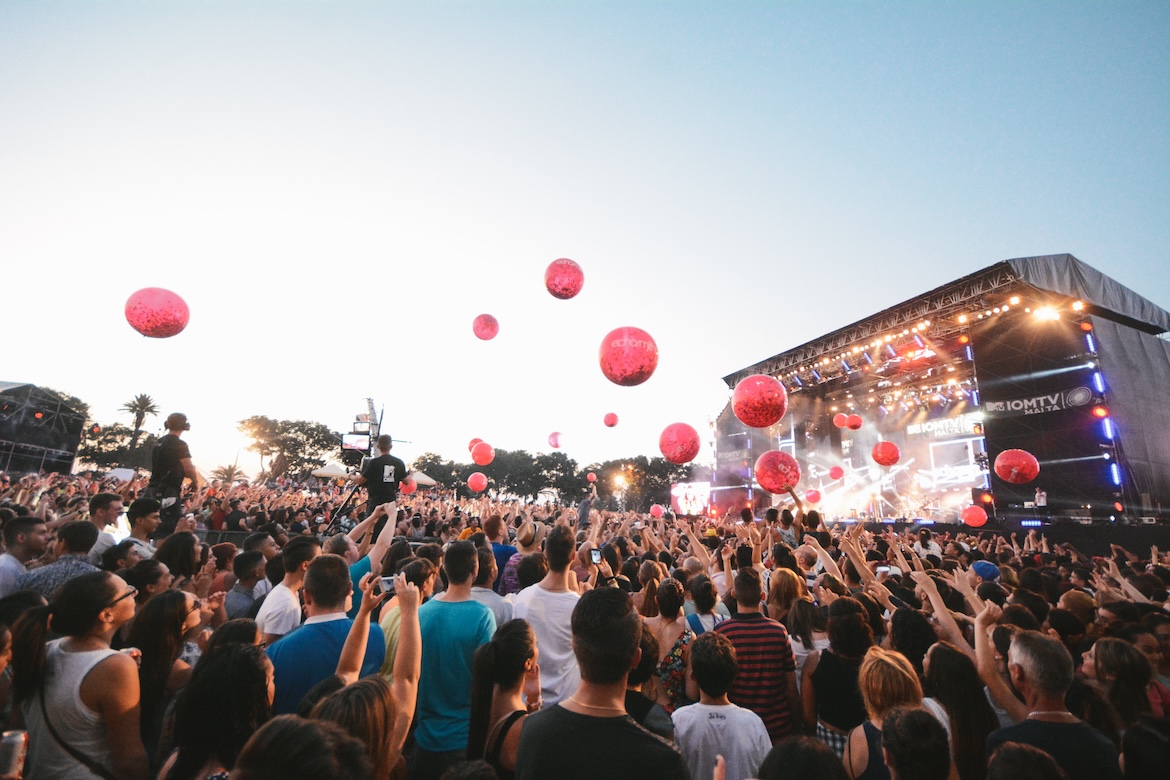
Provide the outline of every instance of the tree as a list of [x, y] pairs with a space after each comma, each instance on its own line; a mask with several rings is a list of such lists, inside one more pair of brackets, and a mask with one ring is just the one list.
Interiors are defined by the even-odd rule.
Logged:
[[246, 481], [248, 478], [246, 473], [236, 465], [232, 464], [219, 467], [212, 471], [211, 477], [230, 484], [241, 480]]
[[119, 409], [133, 415], [134, 427], [131, 443], [132, 450], [136, 445], [143, 425], [147, 416], [157, 415], [159, 411], [158, 406], [148, 394], [138, 394], [129, 402], [128, 402]]
[[423, 472], [435, 480], [439, 487], [450, 487], [454, 479], [454, 467], [451, 461], [445, 460], [435, 453], [427, 452], [417, 457], [411, 465], [411, 469]]
[[264, 456], [273, 456], [286, 467], [284, 471], [295, 478], [301, 478], [311, 471], [324, 465], [326, 454], [340, 446], [340, 436], [321, 423], [301, 420], [277, 420], [264, 416], [254, 416], [239, 422], [238, 429], [254, 441], [248, 448], [260, 455], [262, 472]]
[[137, 469], [149, 469], [151, 465], [151, 454], [157, 440], [154, 435], [149, 435], [140, 443], [135, 442], [135, 431], [124, 425], [115, 423], [108, 426], [100, 427], [95, 433], [92, 428], [86, 430], [77, 453], [78, 458], [99, 468], [108, 468], [123, 467]]

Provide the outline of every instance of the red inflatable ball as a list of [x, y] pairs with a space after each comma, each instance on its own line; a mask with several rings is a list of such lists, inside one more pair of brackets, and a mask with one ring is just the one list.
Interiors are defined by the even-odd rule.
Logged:
[[498, 320], [493, 316], [489, 314], [481, 314], [476, 317], [473, 323], [473, 331], [475, 336], [482, 340], [491, 340], [498, 334], [499, 328]]
[[473, 450], [475, 446], [484, 441], [478, 437], [471, 440], [468, 445], [469, 452]]
[[788, 409], [788, 394], [782, 383], [770, 376], [758, 374], [746, 377], [737, 384], [732, 395], [732, 407], [734, 415], [745, 425], [762, 428], [771, 426], [780, 420]]
[[586, 476], [588, 482], [593, 483], [597, 481], [597, 477], [595, 473], [589, 472]]
[[788, 453], [776, 450], [764, 452], [757, 460], [754, 467], [755, 477], [760, 486], [769, 493], [777, 494], [786, 492], [797, 485], [801, 476], [801, 469], [795, 458]]
[[560, 432], [554, 432], [549, 435], [548, 439], [548, 443], [551, 447], [555, 449], [559, 449], [561, 445], [560, 437], [561, 437]]
[[1036, 457], [1027, 451], [1019, 449], [1010, 449], [1002, 452], [997, 456], [994, 462], [994, 472], [1004, 481], [1014, 484], [1023, 484], [1033, 481], [1039, 476], [1040, 466]]
[[863, 424], [863, 420], [858, 414], [852, 414], [847, 416], [846, 427], [852, 430], [857, 430], [861, 428]]
[[407, 478], [400, 483], [399, 490], [403, 495], [409, 495], [415, 492], [417, 488], [417, 484], [413, 479]]
[[573, 298], [581, 291], [584, 281], [584, 273], [578, 264], [568, 258], [561, 258], [550, 263], [545, 272], [545, 285], [548, 292], [556, 298], [564, 300]]
[[842, 428], [846, 427], [848, 419], [848, 415], [841, 413], [836, 413], [832, 419], [833, 425], [838, 428]]
[[961, 516], [964, 523], [969, 526], [974, 527], [980, 527], [986, 524], [988, 520], [988, 516], [986, 512], [982, 507], [975, 505], [971, 505], [962, 510]]
[[679, 422], [667, 426], [660, 435], [659, 444], [660, 451], [667, 460], [676, 464], [684, 464], [693, 460], [699, 452], [700, 446], [700, 440], [697, 431], [690, 425]]
[[611, 412], [606, 414], [603, 419], [604, 425], [611, 428], [616, 426], [618, 422], [618, 417], [616, 414]]
[[658, 504], [653, 504], [648, 511], [650, 515], [655, 518], [659, 518], [663, 516], [664, 512], [664, 507]]
[[474, 463], [480, 466], [488, 466], [494, 459], [495, 453], [493, 447], [486, 442], [481, 441], [474, 446], [471, 450], [471, 456]]
[[900, 450], [893, 442], [883, 441], [876, 444], [873, 448], [871, 454], [874, 461], [880, 465], [888, 467], [897, 463], [900, 458]]
[[470, 490], [477, 493], [481, 492], [486, 489], [488, 482], [487, 476], [480, 472], [474, 472], [468, 477], [467, 484]]
[[830, 478], [834, 480], [839, 480], [844, 476], [845, 472], [843, 468], [839, 466], [835, 466], [830, 468], [829, 473]]
[[166, 338], [174, 336], [183, 331], [189, 322], [189, 310], [185, 301], [175, 293], [164, 288], [142, 288], [131, 295], [125, 305], [125, 316], [129, 324], [142, 335], [152, 338]]
[[805, 492], [805, 499], [811, 504], [816, 504], [820, 502], [822, 496], [819, 490], [811, 489]]
[[648, 380], [655, 370], [658, 362], [658, 349], [652, 337], [645, 331], [635, 327], [622, 327], [613, 330], [604, 338], [599, 351], [599, 361], [602, 372], [611, 382], [623, 386], [636, 386]]

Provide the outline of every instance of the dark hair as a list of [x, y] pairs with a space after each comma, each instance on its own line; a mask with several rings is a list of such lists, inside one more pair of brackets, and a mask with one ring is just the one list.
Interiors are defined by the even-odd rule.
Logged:
[[850, 597], [841, 597], [830, 603], [828, 611], [827, 631], [831, 650], [842, 658], [855, 661], [861, 660], [874, 644], [873, 632], [866, 618], [866, 611], [859, 601]]
[[697, 614], [710, 614], [716, 606], [718, 598], [717, 592], [713, 583], [708, 575], [700, 573], [691, 577], [688, 584], [688, 588], [692, 596]]
[[68, 552], [74, 554], [87, 554], [96, 542], [99, 534], [98, 530], [93, 523], [86, 521], [71, 521], [60, 526], [57, 530], [57, 537], [59, 541], [63, 541]]
[[720, 697], [730, 689], [739, 669], [735, 649], [729, 638], [717, 632], [708, 631], [696, 638], [690, 645], [690, 657], [693, 675], [701, 691], [709, 696]]
[[216, 649], [232, 644], [240, 644], [255, 645], [260, 635], [258, 625], [255, 620], [247, 618], [237, 618], [225, 622], [215, 629], [208, 640], [204, 656]]
[[100, 492], [89, 499], [88, 510], [91, 515], [106, 509], [115, 502], [123, 500], [121, 496], [117, 494], [109, 492]]
[[38, 690], [44, 676], [45, 646], [50, 629], [60, 636], [78, 637], [87, 635], [98, 623], [100, 614], [119, 596], [119, 579], [107, 572], [92, 572], [68, 580], [57, 589], [49, 605], [35, 607], [26, 611], [13, 627], [13, 692], [17, 703], [27, 700]]
[[610, 684], [625, 680], [632, 665], [639, 646], [640, 635], [643, 629], [641, 618], [633, 608], [631, 600], [623, 591], [613, 588], [600, 588], [584, 593], [574, 608], [571, 618], [572, 645], [580, 670], [582, 679], [595, 684]]
[[439, 780], [497, 780], [498, 776], [492, 765], [482, 759], [472, 761], [462, 761], [450, 767], [440, 776]]
[[282, 552], [267, 560], [265, 564], [265, 577], [273, 587], [282, 582], [286, 573], [284, 566], [284, 557]]
[[1025, 777], [1031, 780], [1068, 780], [1068, 776], [1052, 756], [1045, 751], [1027, 744], [1006, 741], [993, 752], [987, 766], [987, 780], [1018, 780]]
[[1038, 626], [1043, 623], [1046, 618], [1051, 606], [1044, 597], [1028, 589], [1024, 589], [1021, 585], [1021, 589], [1017, 589], [1012, 595], [1011, 600], [1013, 606], [1018, 605], [1026, 607], [1032, 614], [1035, 618]]
[[537, 551], [521, 557], [516, 568], [517, 578], [521, 589], [531, 586], [541, 581], [548, 572], [549, 568], [547, 558], [543, 552]]
[[247, 535], [243, 542], [243, 550], [248, 551], [256, 551], [263, 545], [267, 539], [275, 540], [271, 533], [267, 532], [258, 532]]
[[476, 570], [477, 564], [476, 546], [470, 541], [457, 541], [450, 544], [443, 556], [443, 567], [449, 583], [462, 584], [469, 582]]
[[130, 504], [127, 510], [127, 520], [133, 526], [134, 522], [138, 519], [161, 511], [162, 506], [160, 502], [154, 499], [146, 498], [138, 498]]
[[1122, 751], [1125, 761], [1125, 780], [1160, 780], [1165, 777], [1166, 768], [1170, 765], [1170, 719], [1143, 716], [1126, 730], [1122, 738]]
[[427, 580], [437, 574], [437, 567], [429, 560], [422, 558], [416, 558], [412, 559], [407, 559], [404, 565], [400, 566], [399, 571], [409, 583], [413, 584], [421, 590], [424, 586]]
[[548, 559], [550, 571], [561, 572], [566, 570], [572, 560], [575, 549], [575, 539], [571, 528], [563, 525], [555, 525], [546, 536], [544, 551]]
[[[677, 580], [668, 577], [659, 584], [655, 595], [657, 603], [659, 615], [666, 619], [677, 619], [683, 607], [684, 601], [684, 594], [682, 585]], [[649, 598], [651, 594], [647, 594], [645, 598]]]
[[492, 725], [490, 721], [491, 706], [495, 685], [507, 691], [517, 685], [524, 677], [526, 663], [536, 655], [536, 638], [530, 625], [524, 619], [514, 619], [506, 622], [498, 628], [492, 639], [478, 648], [474, 655], [467, 757], [478, 758], [484, 755], [487, 737]]
[[886, 754], [887, 767], [901, 780], [946, 780], [950, 770], [951, 760], [946, 731], [936, 718], [924, 710], [901, 707], [896, 708], [886, 715], [881, 730], [881, 742]]
[[382, 572], [393, 573], [400, 570], [400, 562], [409, 558], [415, 557], [413, 550], [409, 542], [404, 539], [397, 539], [389, 548], [383, 556], [382, 567]]
[[477, 547], [477, 566], [478, 566], [476, 578], [473, 584], [479, 586], [490, 587], [491, 570], [495, 561], [494, 550], [490, 547]]
[[175, 708], [174, 739], [177, 754], [168, 780], [195, 780], [201, 768], [213, 757], [223, 767], [232, 767], [249, 736], [270, 719], [271, 713], [267, 684], [267, 659], [262, 649], [253, 644], [236, 643], [209, 645], [197, 664], [188, 683], [178, 695]]
[[292, 573], [298, 571], [303, 564], [311, 562], [317, 555], [321, 545], [319, 540], [313, 536], [296, 536], [285, 545], [280, 555], [285, 573]]
[[974, 663], [969, 656], [948, 642], [939, 642], [930, 650], [928, 667], [924, 680], [926, 692], [941, 704], [949, 716], [952, 748], [955, 763], [962, 780], [980, 777], [985, 770], [986, 762], [985, 748], [987, 736], [999, 727], [998, 720], [984, 692], [984, 687]]
[[741, 569], [737, 572], [734, 581], [735, 600], [740, 604], [748, 606], [759, 606], [763, 597], [761, 577], [758, 571], [751, 567]]
[[39, 591], [31, 589], [23, 589], [9, 594], [0, 599], [0, 624], [14, 627], [18, 619], [26, 612], [35, 608], [47, 605], [47, 600]]
[[249, 578], [259, 567], [260, 571], [260, 576], [263, 576], [263, 570], [265, 562], [265, 558], [261, 552], [257, 550], [252, 550], [239, 553], [233, 560], [232, 565], [233, 573], [238, 581]]
[[895, 609], [890, 621], [890, 646], [904, 655], [910, 662], [921, 679], [923, 675], [923, 658], [930, 647], [938, 641], [938, 637], [932, 624], [925, 614], [917, 610], [906, 608]]
[[105, 550], [101, 554], [101, 568], [107, 571], [113, 572], [121, 569], [126, 557], [130, 550], [136, 547], [136, 542], [129, 540], [125, 540]]
[[840, 758], [820, 739], [808, 736], [798, 735], [787, 737], [776, 743], [760, 766], [758, 776], [760, 780], [791, 780], [795, 778], [814, 778], [818, 780], [849, 780], [849, 776], [846, 772]]
[[197, 536], [191, 532], [181, 532], [168, 535], [157, 548], [154, 559], [166, 565], [171, 572], [178, 578], [191, 578], [198, 572], [195, 553], [200, 544]]
[[367, 747], [336, 724], [319, 720], [309, 720], [291, 715], [273, 718], [252, 735], [239, 754], [232, 776], [233, 780], [319, 780], [326, 777], [332, 780], [368, 780], [372, 772]]
[[826, 631], [827, 626], [825, 617], [810, 597], [797, 598], [790, 607], [784, 621], [789, 632], [790, 637], [801, 642], [805, 649], [810, 651], [815, 649], [813, 633]]
[[143, 606], [134, 619], [127, 640], [129, 646], [137, 647], [141, 652], [139, 675], [141, 686], [141, 707], [144, 738], [149, 732], [152, 721], [161, 721], [161, 711], [167, 680], [184, 647], [184, 625], [189, 612], [187, 591], [169, 590], [156, 596]]
[[1058, 608], [1054, 608], [1048, 613], [1047, 622], [1050, 628], [1057, 632], [1066, 644], [1071, 640], [1084, 636], [1086, 632], [1086, 627], [1076, 615], [1070, 611]]
[[316, 557], [310, 564], [305, 575], [303, 588], [307, 596], [320, 608], [343, 610], [346, 598], [352, 592], [352, 581], [350, 577], [348, 564], [341, 556], [330, 554], [323, 554]]
[[1123, 728], [1137, 721], [1139, 716], [1150, 713], [1150, 705], [1147, 690], [1154, 671], [1148, 658], [1132, 644], [1122, 639], [1107, 637], [1098, 640], [1093, 646], [1097, 678], [1106, 685], [1106, 696], [1121, 718]]
[[653, 632], [644, 628], [642, 632], [639, 645], [642, 653], [638, 663], [630, 671], [627, 678], [627, 686], [636, 686], [646, 683], [654, 673], [659, 661], [660, 647], [657, 638]]
[[5, 545], [10, 549], [19, 544], [18, 536], [30, 533], [32, 529], [39, 525], [45, 525], [45, 519], [28, 515], [26, 516], [18, 516], [4, 524], [3, 531], [3, 537]]
[[1013, 626], [1028, 631], [1039, 631], [1042, 625], [1036, 618], [1033, 612], [1027, 607], [1021, 604], [1010, 604], [1003, 608], [1003, 613], [998, 625], [1003, 626]]

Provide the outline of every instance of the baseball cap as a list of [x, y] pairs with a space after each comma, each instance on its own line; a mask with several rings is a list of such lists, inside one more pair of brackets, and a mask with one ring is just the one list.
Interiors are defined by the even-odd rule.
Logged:
[[999, 568], [991, 562], [985, 560], [981, 560], [973, 563], [971, 567], [980, 578], [989, 581], [993, 581], [999, 578], [1000, 574]]

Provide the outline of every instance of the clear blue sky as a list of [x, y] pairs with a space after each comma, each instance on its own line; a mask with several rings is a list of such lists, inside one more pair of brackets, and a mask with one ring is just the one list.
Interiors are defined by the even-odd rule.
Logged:
[[[252, 414], [314, 419], [342, 429], [370, 394], [382, 405], [405, 458], [431, 449], [460, 459], [473, 435], [505, 448], [545, 449], [548, 432], [564, 431], [567, 452], [582, 462], [655, 450], [659, 430], [678, 419], [703, 430], [727, 397], [720, 376], [1010, 256], [1069, 252], [1165, 306], [1170, 302], [1170, 3], [1143, 3], [247, 2], [6, 2], [0, 5], [0, 257], [5, 379], [51, 385], [89, 400], [99, 421], [113, 422], [119, 405], [141, 391], [191, 416], [194, 459], [206, 470], [232, 460], [241, 443], [233, 423]], [[600, 376], [595, 355], [603, 334], [621, 324], [646, 328], [663, 351], [658, 374], [639, 388], [617, 388]], [[140, 286], [166, 286], [185, 296], [194, 311], [188, 331], [169, 341], [142, 340], [122, 319], [125, 297]], [[544, 266], [561, 255], [577, 260], [587, 272], [585, 290], [571, 302], [554, 301], [540, 284]], [[500, 318], [501, 336], [486, 344], [471, 336], [471, 320], [483, 311]], [[607, 410], [622, 416], [613, 431], [600, 425]]]

